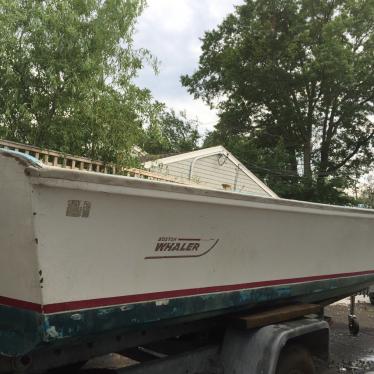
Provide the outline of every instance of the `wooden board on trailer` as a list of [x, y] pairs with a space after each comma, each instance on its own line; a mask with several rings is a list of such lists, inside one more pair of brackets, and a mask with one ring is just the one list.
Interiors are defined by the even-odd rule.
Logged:
[[271, 324], [287, 321], [305, 316], [311, 314], [320, 314], [323, 309], [321, 305], [315, 304], [293, 304], [295, 305], [290, 305], [274, 308], [256, 313], [253, 313], [248, 315], [244, 315], [235, 316], [231, 317], [232, 323], [235, 327], [246, 329], [257, 328]]

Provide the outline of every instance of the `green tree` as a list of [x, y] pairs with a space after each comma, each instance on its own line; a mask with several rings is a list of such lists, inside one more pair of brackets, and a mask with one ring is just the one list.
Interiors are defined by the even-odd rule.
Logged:
[[[193, 75], [182, 77], [182, 82], [195, 97], [201, 98], [211, 105], [216, 105], [220, 112], [220, 118], [215, 130], [215, 137], [233, 147], [232, 139], [241, 138], [241, 148], [249, 147], [260, 155], [251, 160], [263, 159], [258, 165], [270, 181], [276, 191], [285, 179], [291, 182], [280, 189], [280, 193], [289, 197], [328, 202], [343, 202], [345, 188], [349, 187], [349, 174], [365, 173], [373, 164], [374, 125], [367, 117], [374, 114], [374, 0], [266, 0], [260, 1], [246, 0], [244, 5], [237, 7], [235, 13], [228, 16], [218, 28], [205, 34], [198, 69]], [[271, 167], [264, 164], [265, 159], [272, 160]], [[241, 160], [250, 163], [251, 159]]]
[[197, 120], [192, 120], [187, 118], [186, 113], [182, 111], [177, 113], [172, 109], [167, 110], [163, 109], [155, 121], [146, 129], [144, 134], [143, 149], [149, 153], [157, 155], [168, 153], [179, 153], [191, 151], [197, 149], [200, 136], [197, 128], [198, 124]]
[[145, 62], [155, 63], [146, 50], [134, 50], [133, 45], [133, 35], [135, 23], [144, 6], [144, 0], [0, 0], [0, 137], [75, 154], [111, 161], [122, 161], [126, 159], [133, 144], [140, 138], [142, 123], [149, 120], [156, 109], [151, 100], [150, 92], [133, 85], [133, 78]]

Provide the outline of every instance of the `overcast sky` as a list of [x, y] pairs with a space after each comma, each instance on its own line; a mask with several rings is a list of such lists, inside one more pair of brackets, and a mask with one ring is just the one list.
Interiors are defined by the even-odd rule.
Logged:
[[186, 110], [188, 117], [199, 120], [201, 124], [200, 132], [204, 133], [207, 129], [212, 129], [217, 119], [216, 113], [203, 103], [193, 99], [181, 85], [179, 77], [183, 74], [191, 74], [197, 67], [199, 57], [201, 50], [201, 43], [199, 39], [203, 36], [204, 32], [213, 28], [223, 20], [225, 16], [234, 10], [234, 5], [240, 4], [243, 0], [148, 0], [148, 6], [139, 20], [135, 37], [135, 46], [149, 49], [160, 61], [160, 72], [156, 77], [151, 68], [145, 68], [139, 75], [137, 82], [139, 86], [148, 88], [152, 91], [154, 98], [177, 110]]

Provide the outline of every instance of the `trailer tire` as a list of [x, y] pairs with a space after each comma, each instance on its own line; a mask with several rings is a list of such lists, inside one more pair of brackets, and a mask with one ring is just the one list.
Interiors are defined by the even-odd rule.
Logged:
[[290, 345], [282, 350], [278, 363], [277, 367], [276, 374], [315, 374], [315, 369], [313, 361], [309, 351], [302, 347], [297, 345]]

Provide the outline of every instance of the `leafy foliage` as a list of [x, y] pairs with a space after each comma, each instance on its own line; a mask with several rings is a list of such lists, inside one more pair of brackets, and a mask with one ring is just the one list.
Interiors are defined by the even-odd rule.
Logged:
[[210, 144], [223, 143], [253, 170], [258, 172], [282, 196], [318, 201], [348, 203], [343, 191], [350, 185], [349, 175], [361, 175], [373, 166], [374, 125], [367, 117], [374, 114], [374, 2], [370, 0], [322, 0], [317, 2], [313, 0], [256, 1], [246, 0], [244, 5], [237, 7], [235, 13], [228, 16], [218, 28], [205, 34], [198, 69], [192, 76], [182, 76], [182, 82], [195, 97], [201, 98], [211, 105], [217, 105], [220, 112], [220, 119], [213, 134], [208, 137]]
[[181, 153], [195, 150], [198, 146], [198, 141], [200, 137], [199, 133], [197, 129], [198, 123], [197, 121], [188, 119], [185, 112], [176, 113], [173, 109], [167, 110], [163, 109], [160, 113], [156, 121], [153, 122], [145, 131], [143, 145], [143, 149], [149, 153], [157, 155], [161, 154], [176, 153]]
[[157, 109], [152, 103], [150, 92], [137, 87], [131, 81], [145, 62], [155, 63], [146, 50], [134, 50], [132, 40], [135, 23], [144, 6], [144, 0], [6, 0], [0, 0], [0, 137], [75, 154], [108, 161], [123, 161], [129, 157], [129, 150], [141, 135], [142, 123], [151, 119]]

